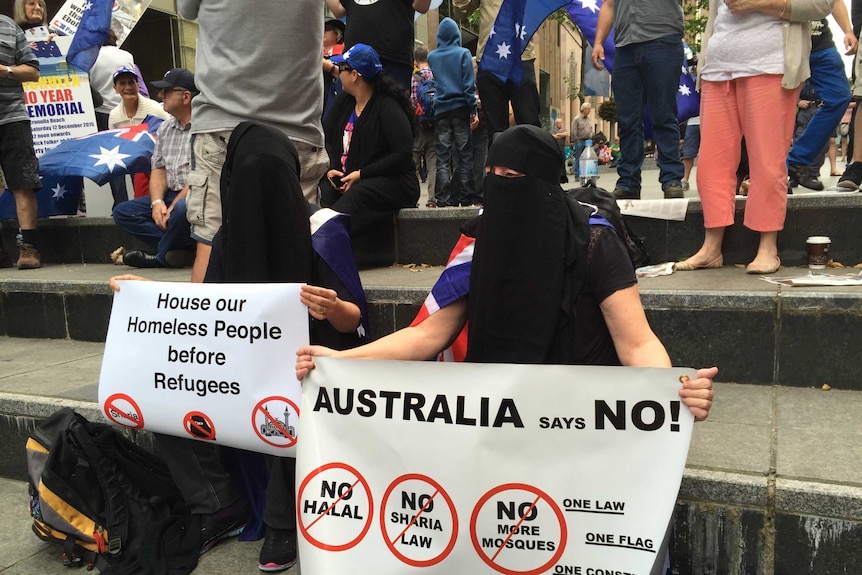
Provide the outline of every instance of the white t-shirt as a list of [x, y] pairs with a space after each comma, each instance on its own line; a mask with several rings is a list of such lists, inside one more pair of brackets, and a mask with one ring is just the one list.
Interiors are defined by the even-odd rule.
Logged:
[[705, 67], [698, 72], [703, 81], [725, 81], [739, 78], [769, 74], [784, 75], [784, 55], [783, 22], [778, 17], [758, 12], [748, 12], [732, 15], [725, 3], [721, 2], [718, 8], [713, 33], [708, 42]]
[[109, 119], [109, 129], [116, 129], [141, 124], [147, 115], [155, 116], [164, 119], [168, 119], [169, 115], [158, 102], [139, 95], [139, 101], [137, 110], [133, 118], [129, 118], [125, 113], [122, 102], [110, 112]]

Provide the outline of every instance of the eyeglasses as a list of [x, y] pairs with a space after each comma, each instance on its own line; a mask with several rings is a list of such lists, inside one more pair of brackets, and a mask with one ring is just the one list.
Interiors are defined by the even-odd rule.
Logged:
[[343, 63], [339, 65], [339, 71], [342, 72], [348, 72], [353, 71], [353, 67], [352, 69], [348, 64], [344, 63]]

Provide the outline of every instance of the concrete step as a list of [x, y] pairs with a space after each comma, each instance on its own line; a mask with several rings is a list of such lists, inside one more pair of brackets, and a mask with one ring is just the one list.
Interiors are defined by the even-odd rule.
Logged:
[[[689, 575], [724, 573], [827, 575], [862, 572], [862, 553], [857, 543], [862, 535], [862, 433], [857, 417], [862, 405], [862, 392], [726, 383], [716, 382], [716, 399], [708, 421], [696, 424], [676, 509], [672, 554], [674, 573]], [[60, 572], [50, 566], [60, 560], [27, 532], [26, 495], [19, 482], [25, 480], [24, 446], [26, 438], [39, 421], [63, 406], [71, 406], [93, 421], [103, 420], [97, 404], [97, 382], [104, 347], [102, 343], [0, 337], [0, 476], [16, 482], [0, 480], [0, 502], [9, 502], [10, 493], [14, 496], [0, 522], [8, 534], [26, 533], [0, 560], [0, 573], [7, 565], [10, 574]], [[219, 552], [233, 573], [251, 572], [238, 562], [254, 562], [257, 545], [232, 543]], [[216, 575], [229, 572], [208, 559], [197, 571]], [[144, 445], [150, 444], [147, 432], [136, 432], [132, 438]]]
[[[355, 245], [357, 259], [362, 267], [377, 267], [395, 262], [437, 265], [445, 265], [452, 247], [458, 239], [460, 226], [478, 213], [476, 208], [402, 209], [391, 227], [383, 224], [373, 237], [369, 236]], [[806, 237], [813, 235], [826, 235], [832, 238], [831, 256], [836, 260], [851, 265], [862, 262], [862, 237], [857, 231], [862, 218], [862, 193], [823, 192], [802, 194], [798, 192], [789, 197], [785, 228], [779, 235], [780, 256], [786, 265], [803, 265], [807, 257]], [[116, 227], [110, 217], [65, 217], [40, 220], [39, 226], [42, 236], [40, 247], [45, 263], [110, 263], [109, 254], [120, 245], [130, 249], [148, 249], [145, 245]], [[694, 192], [689, 190], [687, 215], [683, 222], [639, 217], [625, 218], [632, 231], [643, 239], [653, 262], [676, 261], [692, 255], [700, 246], [703, 239], [703, 217], [701, 204]], [[759, 235], [743, 226], [746, 199], [738, 198], [736, 208], [736, 223], [727, 230], [724, 245], [725, 263], [747, 263], [753, 259]], [[14, 252], [16, 227], [13, 221], [0, 223], [0, 236], [8, 251]], [[644, 190], [642, 202], [661, 202], [655, 192]]]
[[[798, 387], [827, 384], [835, 388], [862, 390], [862, 358], [853, 334], [862, 333], [862, 287], [783, 287], [744, 273], [743, 269], [728, 265], [721, 269], [681, 272], [667, 276], [640, 279], [639, 288], [652, 327], [668, 349], [674, 365], [696, 366], [719, 365], [724, 379], [747, 384], [776, 384]], [[106, 264], [51, 264], [33, 271], [0, 270], [0, 335], [102, 342], [106, 334], [112, 298], [107, 279], [130, 269]], [[395, 267], [362, 270], [361, 276], [370, 306], [371, 336], [380, 337], [409, 324], [443, 268], [436, 266]], [[189, 281], [189, 270], [146, 269], [146, 276], [159, 281]], [[805, 275], [805, 268], [784, 267], [776, 276]]]

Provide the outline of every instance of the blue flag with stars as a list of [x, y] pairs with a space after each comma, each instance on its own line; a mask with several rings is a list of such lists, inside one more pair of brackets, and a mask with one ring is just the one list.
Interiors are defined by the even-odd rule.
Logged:
[[[569, 15], [582, 32], [587, 42], [594, 47], [597, 25], [598, 15], [604, 0], [573, 0], [566, 5], [566, 10]], [[613, 58], [615, 50], [613, 27], [603, 43], [604, 55], [603, 63], [605, 68], [608, 72], [612, 72]]]
[[479, 69], [489, 72], [503, 82], [509, 81], [517, 85], [522, 80], [523, 70], [520, 57], [523, 51], [538, 28], [551, 13], [567, 4], [569, 0], [503, 0], [479, 63]]
[[109, 35], [114, 0], [87, 0], [77, 30], [74, 35], [67, 54], [67, 62], [84, 71], [89, 71], [93, 66], [97, 58], [101, 46], [108, 39]]

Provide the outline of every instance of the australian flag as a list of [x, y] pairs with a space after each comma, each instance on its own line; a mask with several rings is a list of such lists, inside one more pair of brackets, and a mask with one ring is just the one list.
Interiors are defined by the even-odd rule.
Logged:
[[114, 0], [87, 0], [84, 6], [84, 11], [77, 29], [73, 37], [67, 56], [67, 62], [84, 71], [89, 71], [93, 66], [97, 58], [101, 46], [108, 39], [109, 35]]
[[503, 0], [479, 63], [479, 69], [489, 72], [503, 82], [509, 81], [519, 85], [523, 75], [523, 70], [520, 57], [531, 38], [541, 24], [551, 13], [567, 4], [567, 0]]

